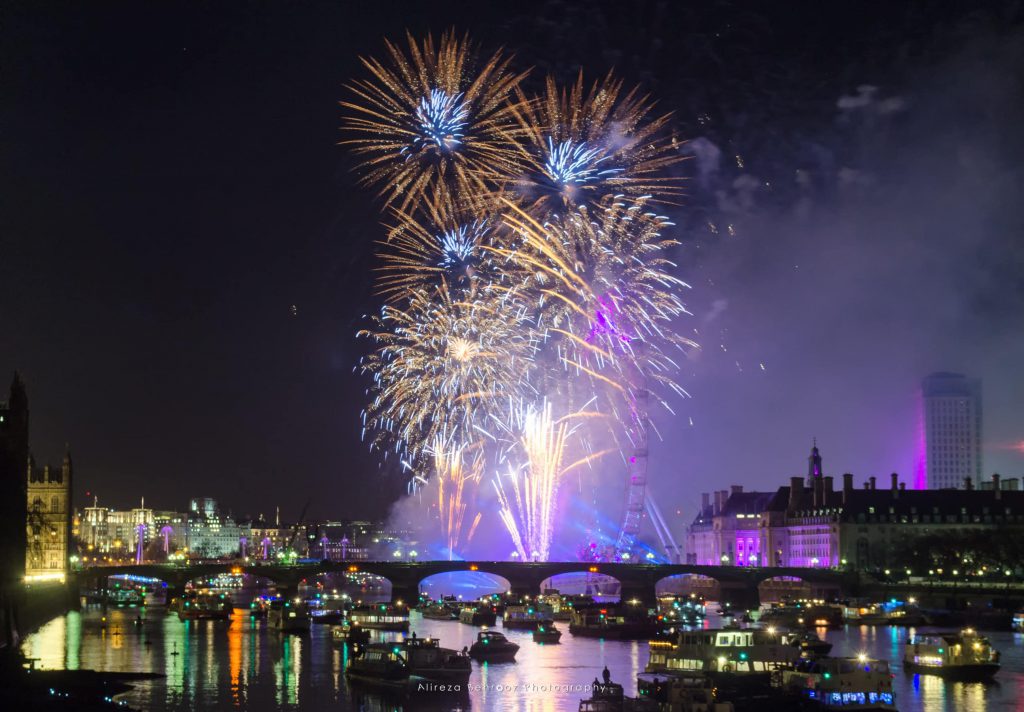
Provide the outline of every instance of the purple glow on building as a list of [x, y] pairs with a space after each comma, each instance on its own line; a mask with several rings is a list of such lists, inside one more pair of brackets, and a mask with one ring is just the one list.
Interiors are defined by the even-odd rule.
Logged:
[[919, 390], [917, 399], [918, 403], [917, 409], [918, 413], [917, 431], [916, 435], [913, 485], [915, 489], [927, 489], [927, 445], [925, 416], [924, 395], [923, 390]]
[[749, 530], [737, 530], [735, 533], [735, 565], [740, 566], [755, 566], [760, 559], [760, 536], [759, 531], [755, 529]]

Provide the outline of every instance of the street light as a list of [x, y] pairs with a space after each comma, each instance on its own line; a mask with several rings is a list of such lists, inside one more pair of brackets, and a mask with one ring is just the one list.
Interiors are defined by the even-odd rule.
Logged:
[[819, 564], [819, 559], [815, 557], [816, 558], [812, 558], [811, 562], [813, 567], [817, 567]]
[[721, 560], [724, 565], [728, 565], [730, 559], [728, 555], [727, 554], [723, 554], [721, 558]]

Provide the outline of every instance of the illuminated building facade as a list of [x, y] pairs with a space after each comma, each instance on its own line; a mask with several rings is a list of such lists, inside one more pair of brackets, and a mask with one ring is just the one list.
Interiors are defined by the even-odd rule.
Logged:
[[25, 581], [64, 580], [68, 571], [71, 539], [71, 520], [72, 464], [70, 453], [66, 453], [60, 468], [47, 466], [37, 468], [30, 455], [27, 476], [27, 500], [25, 568]]
[[231, 517], [222, 515], [215, 500], [206, 497], [191, 499], [186, 526], [186, 548], [190, 558], [229, 558], [241, 555], [243, 537], [247, 543], [252, 540], [252, 530], [249, 525], [236, 523]]
[[931, 489], [962, 488], [967, 477], [978, 483], [981, 479], [982, 469], [981, 439], [982, 435], [982, 411], [981, 382], [961, 374], [941, 372], [929, 375], [922, 381], [920, 418], [923, 438], [918, 445], [918, 478], [917, 487]]
[[808, 477], [792, 477], [788, 486], [779, 487], [774, 493], [745, 492], [738, 486], [704, 496], [702, 508], [687, 531], [687, 562], [705, 565], [779, 566], [881, 570], [890, 564], [891, 553], [910, 538], [943, 532], [998, 528], [1011, 536], [1024, 536], [1024, 496], [1017, 479], [1003, 479], [997, 475], [975, 488], [969, 480], [966, 490], [909, 490], [894, 472], [887, 487], [877, 487], [877, 477], [870, 477], [861, 488], [855, 488], [853, 474], [844, 474], [839, 488], [834, 487], [834, 477], [822, 474], [820, 453], [813, 449]]

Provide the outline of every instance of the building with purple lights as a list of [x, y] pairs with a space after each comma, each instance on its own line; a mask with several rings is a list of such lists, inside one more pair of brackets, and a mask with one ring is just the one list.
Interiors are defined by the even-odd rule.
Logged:
[[949, 489], [909, 490], [894, 472], [887, 487], [877, 487], [877, 477], [869, 477], [860, 488], [855, 488], [853, 474], [843, 474], [840, 488], [836, 489], [833, 476], [824, 475], [819, 451], [815, 446], [810, 455], [807, 477], [795, 477], [774, 492], [745, 492], [740, 485], [703, 496], [702, 508], [688, 529], [686, 563], [709, 565], [817, 567], [825, 568], [884, 569], [890, 562], [890, 553], [909, 538], [944, 532], [1002, 528], [1017, 536], [1024, 532], [1024, 492], [1019, 491], [1019, 481], [994, 475], [989, 482], [965, 481], [966, 490]]

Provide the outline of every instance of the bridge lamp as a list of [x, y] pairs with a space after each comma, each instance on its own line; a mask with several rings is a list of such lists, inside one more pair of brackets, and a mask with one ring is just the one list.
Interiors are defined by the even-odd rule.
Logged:
[[393, 557], [398, 558], [400, 558], [402, 554], [401, 555], [401, 551], [397, 550], [393, 553]]
[[622, 560], [625, 561], [629, 559], [630, 559], [631, 555], [630, 556], [629, 552], [624, 552], [621, 556]]
[[816, 558], [812, 558], [812, 566], [817, 567], [819, 564], [819, 559], [815, 557]]
[[749, 557], [749, 563], [752, 565], [756, 565], [758, 558], [756, 554], [751, 554]]
[[722, 563], [727, 565], [729, 563], [730, 559], [730, 558], [727, 554], [723, 554], [721, 558]]
[[418, 556], [418, 552], [414, 550], [410, 552], [409, 553], [409, 557], [413, 559], [414, 559]]
[[654, 560], [655, 556], [653, 552], [648, 552], [645, 557], [649, 560]]

